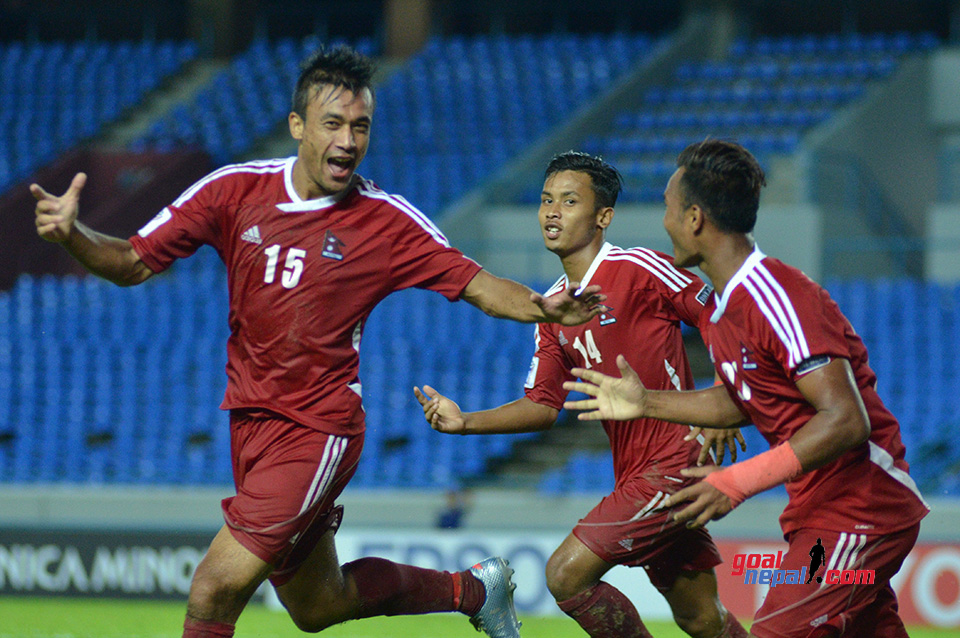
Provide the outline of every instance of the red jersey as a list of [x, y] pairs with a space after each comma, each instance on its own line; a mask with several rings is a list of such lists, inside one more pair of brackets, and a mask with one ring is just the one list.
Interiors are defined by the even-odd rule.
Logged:
[[[606, 242], [583, 278], [582, 286], [600, 283], [610, 310], [581, 325], [538, 324], [536, 328], [536, 350], [525, 387], [527, 397], [537, 403], [560, 409], [568, 392], [561, 385], [572, 378], [569, 370], [574, 367], [592, 368], [608, 375], [621, 376], [615, 360], [622, 353], [647, 387], [654, 389], [691, 389], [695, 386], [681, 336], [680, 320], [692, 325], [700, 324], [705, 300], [712, 289], [690, 272], [674, 268], [671, 256], [644, 248], [621, 249]], [[658, 481], [666, 474], [679, 478], [679, 470], [696, 464], [701, 444], [682, 440], [690, 431], [673, 423], [650, 419], [630, 421], [602, 421], [610, 441], [617, 487], [625, 480], [643, 473]], [[567, 288], [568, 280], [563, 276], [546, 294], [554, 294]]]
[[429, 288], [455, 301], [481, 267], [451, 247], [436, 225], [402, 198], [382, 191], [371, 182], [358, 176], [353, 187], [336, 196], [306, 201], [297, 196], [291, 179], [296, 157], [226, 166], [201, 179], [130, 239], [136, 251], [151, 270], [161, 273], [177, 258], [189, 256], [205, 243], [214, 247], [227, 267], [229, 295], [228, 385], [221, 408], [267, 408], [312, 428], [334, 434], [354, 434], [364, 430], [358, 352], [365, 321], [377, 303], [392, 292], [409, 287]]
[[711, 317], [701, 328], [715, 366], [732, 398], [772, 446], [788, 440], [817, 413], [795, 386], [800, 377], [838, 357], [849, 360], [870, 421], [870, 439], [825, 466], [806, 473], [786, 485], [790, 500], [779, 521], [785, 534], [803, 527], [839, 531], [861, 530], [874, 535], [898, 531], [918, 522], [929, 511], [909, 473], [898, 422], [876, 393], [876, 375], [869, 366], [864, 344], [826, 291], [798, 270], [755, 250], [730, 280], [719, 301], [714, 293], [706, 304]]

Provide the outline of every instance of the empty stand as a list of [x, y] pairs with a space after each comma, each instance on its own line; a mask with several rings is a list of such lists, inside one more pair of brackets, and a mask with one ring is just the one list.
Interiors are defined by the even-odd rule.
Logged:
[[[429, 215], [437, 215], [445, 205], [460, 196], [576, 110], [609, 88], [614, 81], [652, 49], [652, 40], [646, 35], [602, 35], [492, 36], [433, 38], [424, 49], [392, 73], [376, 88], [377, 100], [372, 143], [360, 171], [390, 192], [399, 192]], [[201, 147], [210, 153], [218, 165], [237, 160], [261, 138], [281, 128], [290, 110], [290, 98], [298, 73], [298, 62], [317, 49], [319, 41], [311, 37], [303, 41], [256, 42], [248, 51], [236, 57], [191, 104], [180, 105], [135, 143], [135, 148], [168, 149], [182, 145]], [[362, 53], [376, 54], [375, 46], [368, 40], [353, 44]]]
[[197, 46], [192, 43], [157, 42], [146, 41], [113, 43], [80, 41], [73, 43], [30, 43], [16, 42], [0, 44], [0, 108], [0, 193], [16, 182], [27, 178], [32, 172], [80, 142], [97, 134], [105, 124], [117, 118], [140, 101], [144, 95], [197, 56]]
[[644, 95], [642, 108], [617, 115], [613, 132], [587, 140], [585, 150], [602, 155], [620, 169], [625, 179], [625, 201], [660, 201], [666, 181], [675, 169], [676, 155], [689, 144], [710, 137], [735, 139], [751, 150], [763, 164], [772, 156], [792, 154], [798, 148], [803, 134], [844, 106], [863, 97], [872, 83], [892, 75], [903, 55], [931, 49], [938, 43], [931, 34], [855, 35], [843, 36], [805, 36], [736, 41], [723, 61], [691, 62], [678, 65], [670, 85], [650, 87]]

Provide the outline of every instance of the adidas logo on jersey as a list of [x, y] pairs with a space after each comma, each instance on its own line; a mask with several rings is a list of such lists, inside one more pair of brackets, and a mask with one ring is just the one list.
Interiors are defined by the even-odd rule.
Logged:
[[262, 239], [260, 234], [259, 227], [256, 225], [247, 230], [241, 235], [241, 239], [248, 242], [253, 243], [258, 245], [262, 243]]
[[633, 543], [633, 539], [628, 538], [622, 540], [617, 543], [629, 551], [630, 550], [632, 549]]
[[569, 344], [567, 339], [563, 333], [562, 329], [561, 331], [559, 331], [558, 339], [559, 343], [561, 346]]

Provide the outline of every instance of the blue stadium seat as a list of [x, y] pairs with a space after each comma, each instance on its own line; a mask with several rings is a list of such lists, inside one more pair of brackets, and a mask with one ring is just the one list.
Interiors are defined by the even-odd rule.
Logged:
[[660, 201], [663, 185], [658, 173], [640, 168], [660, 161], [662, 155], [674, 155], [687, 144], [707, 136], [732, 138], [744, 142], [762, 158], [795, 153], [800, 146], [803, 134], [845, 104], [862, 98], [871, 84], [890, 75], [903, 55], [936, 42], [936, 38], [922, 37], [916, 42], [909, 35], [851, 34], [846, 35], [765, 37], [734, 42], [725, 61], [682, 62], [676, 66], [673, 85], [646, 88], [641, 112], [617, 114], [609, 134], [589, 139], [590, 151], [625, 169], [624, 201]]

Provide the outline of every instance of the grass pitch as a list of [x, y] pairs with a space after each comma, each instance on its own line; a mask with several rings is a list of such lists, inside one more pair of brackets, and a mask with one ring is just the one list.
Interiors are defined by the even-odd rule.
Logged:
[[[182, 623], [185, 605], [179, 602], [163, 602], [124, 600], [0, 597], [0, 638], [180, 638], [182, 631]], [[351, 622], [328, 629], [320, 634], [327, 638], [474, 638], [478, 636], [464, 616], [457, 614], [435, 614], [431, 615], [367, 619]], [[236, 637], [281, 638], [305, 636], [283, 612], [272, 611], [260, 606], [250, 606], [243, 614], [237, 626]], [[586, 635], [572, 620], [562, 617], [523, 617], [523, 638], [582, 638]], [[648, 622], [648, 629], [659, 638], [685, 638], [685, 634], [670, 622]], [[938, 638], [957, 635], [955, 629], [923, 629], [912, 628], [909, 633], [912, 638]]]

